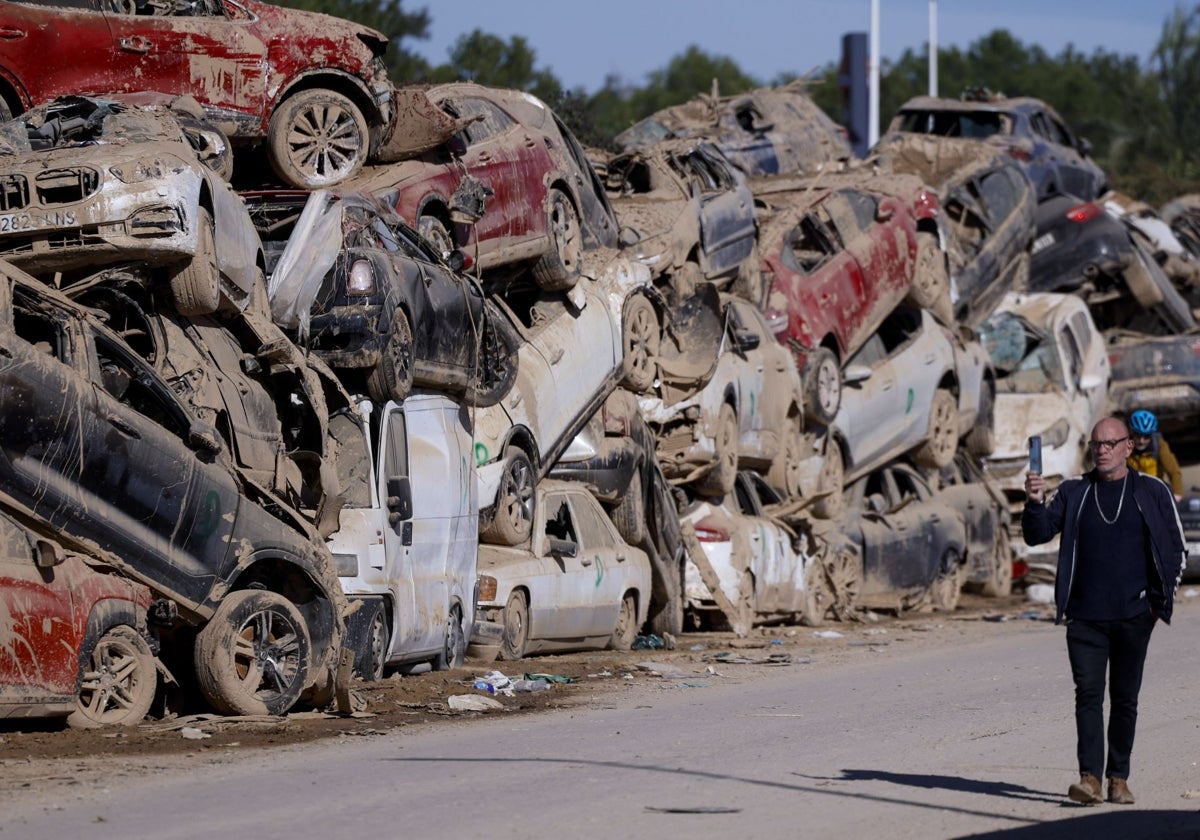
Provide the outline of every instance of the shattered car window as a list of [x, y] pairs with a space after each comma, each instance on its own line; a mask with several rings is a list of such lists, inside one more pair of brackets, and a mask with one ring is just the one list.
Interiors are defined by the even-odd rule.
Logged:
[[839, 251], [840, 247], [835, 238], [827, 227], [819, 221], [814, 214], [804, 216], [789, 235], [788, 246], [783, 252], [784, 261], [793, 268], [805, 274], [810, 274], [826, 263], [830, 257]]
[[545, 533], [547, 537], [569, 541], [578, 544], [579, 540], [577, 536], [569, 505], [565, 499], [560, 499], [555, 514], [547, 517], [545, 525]]
[[585, 504], [573, 505], [573, 508], [582, 540], [582, 545], [590, 549], [611, 547], [615, 544], [609, 528], [605, 526], [600, 514], [596, 509]]
[[973, 112], [939, 111], [908, 111], [903, 114], [903, 119], [899, 130], [905, 132], [930, 134], [949, 137], [959, 137], [979, 139], [1006, 132], [1006, 116], [996, 112], [983, 111]]
[[671, 136], [672, 132], [660, 122], [650, 118], [636, 124], [626, 132], [627, 139], [625, 145], [631, 147], [651, 146], [658, 142]]
[[1051, 392], [1064, 389], [1066, 385], [1060, 359], [1052, 341], [1033, 329], [1025, 320], [1012, 313], [1004, 312], [995, 315], [980, 327], [980, 339], [992, 360], [996, 374], [998, 390], [1008, 393], [1032, 393]]

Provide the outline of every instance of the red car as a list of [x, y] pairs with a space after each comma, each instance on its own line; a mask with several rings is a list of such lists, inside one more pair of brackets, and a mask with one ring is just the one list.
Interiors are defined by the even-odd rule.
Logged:
[[781, 340], [790, 345], [801, 361], [805, 394], [805, 417], [818, 426], [832, 423], [840, 404], [841, 365], [869, 338], [895, 306], [906, 299], [918, 306], [930, 307], [948, 323], [952, 322], [945, 262], [935, 231], [940, 202], [915, 176], [893, 176], [885, 181], [854, 174], [824, 176], [818, 180], [767, 179], [754, 183], [754, 192], [763, 212], [759, 242], [768, 312], [786, 313], [787, 325]]
[[149, 711], [157, 689], [157, 664], [146, 637], [146, 613], [152, 599], [148, 588], [95, 565], [42, 537], [6, 513], [0, 512], [0, 717], [66, 716], [70, 726], [136, 725]]
[[426, 90], [427, 99], [461, 126], [451, 138], [415, 157], [365, 174], [354, 187], [380, 193], [392, 193], [397, 211], [444, 254], [459, 248], [485, 271], [501, 266], [529, 264], [538, 285], [547, 290], [571, 288], [578, 277], [583, 249], [598, 246], [616, 247], [618, 226], [603, 189], [580, 144], [548, 106], [530, 94], [467, 83], [449, 83]]
[[244, 0], [0, 0], [0, 117], [6, 119], [46, 100], [66, 94], [106, 94], [145, 90], [192, 95], [236, 142], [265, 142], [272, 167], [287, 184], [301, 188], [327, 187], [351, 175], [387, 140], [393, 113], [390, 85], [382, 59], [389, 39], [379, 32], [337, 18]]

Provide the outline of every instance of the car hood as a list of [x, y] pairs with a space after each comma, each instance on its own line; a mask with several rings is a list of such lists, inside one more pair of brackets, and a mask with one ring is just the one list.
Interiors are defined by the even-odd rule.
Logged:
[[1069, 421], [1070, 403], [1063, 393], [1054, 392], [1031, 394], [997, 394], [994, 415], [996, 443], [992, 458], [997, 459], [1027, 455], [1028, 450], [1028, 438], [1032, 435], [1039, 434], [1059, 420], [1065, 418]]

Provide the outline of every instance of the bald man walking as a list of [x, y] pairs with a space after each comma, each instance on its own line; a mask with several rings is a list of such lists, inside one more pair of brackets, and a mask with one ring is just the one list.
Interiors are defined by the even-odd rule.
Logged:
[[[1130, 469], [1126, 461], [1132, 450], [1129, 430], [1121, 419], [1109, 417], [1095, 424], [1089, 444], [1096, 468], [1083, 476], [1064, 481], [1047, 503], [1044, 477], [1029, 471], [1024, 485], [1027, 498], [1022, 517], [1023, 537], [1029, 546], [1045, 543], [1061, 534], [1055, 591], [1056, 624], [1066, 620], [1068, 653], [1075, 685], [1075, 711], [1080, 779], [1067, 790], [1070, 800], [1088, 805], [1102, 802], [1101, 772], [1108, 778], [1107, 800], [1119, 804], [1135, 803], [1127, 784], [1144, 662], [1151, 633], [1157, 621], [1171, 622], [1173, 599], [1186, 558], [1184, 535], [1170, 488], [1159, 479]], [[1110, 708], [1106, 766], [1103, 711], [1106, 671], [1110, 671]]]

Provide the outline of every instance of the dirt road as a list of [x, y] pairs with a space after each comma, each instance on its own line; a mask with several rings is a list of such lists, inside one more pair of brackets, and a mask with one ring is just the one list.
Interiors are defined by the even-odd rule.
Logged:
[[[264, 750], [258, 744], [316, 738], [327, 720], [197, 726], [213, 737], [185, 742], [178, 733], [109, 733], [80, 741], [73, 733], [3, 734], [0, 837], [276, 837], [405, 836], [568, 837], [866, 837], [1053, 836], [1194, 837], [1200, 829], [1200, 778], [1195, 745], [1199, 721], [1194, 695], [1200, 672], [1194, 641], [1200, 598], [1181, 596], [1174, 627], [1157, 629], [1149, 657], [1131, 787], [1140, 799], [1134, 808], [1069, 806], [1063, 795], [1075, 772], [1071, 693], [1062, 629], [1037, 620], [986, 621], [979, 610], [948, 618], [934, 614], [872, 624], [831, 626], [842, 638], [817, 638], [805, 627], [758, 648], [730, 648], [728, 636], [688, 636], [673, 655], [655, 651], [528, 660], [527, 670], [580, 672], [580, 682], [526, 698], [547, 708], [532, 714], [496, 711], [416, 726], [391, 713], [336, 723], [343, 735], [318, 742]], [[459, 683], [482, 668], [399, 681], [430, 684], [447, 693], [472, 693]], [[433, 714], [439, 700], [390, 700], [409, 721]], [[20, 758], [21, 745], [45, 752], [44, 739], [59, 745], [60, 757]], [[772, 654], [788, 654], [793, 664], [737, 664]], [[652, 676], [636, 664], [662, 662], [679, 675]], [[372, 709], [382, 713], [390, 687], [376, 689]]]

